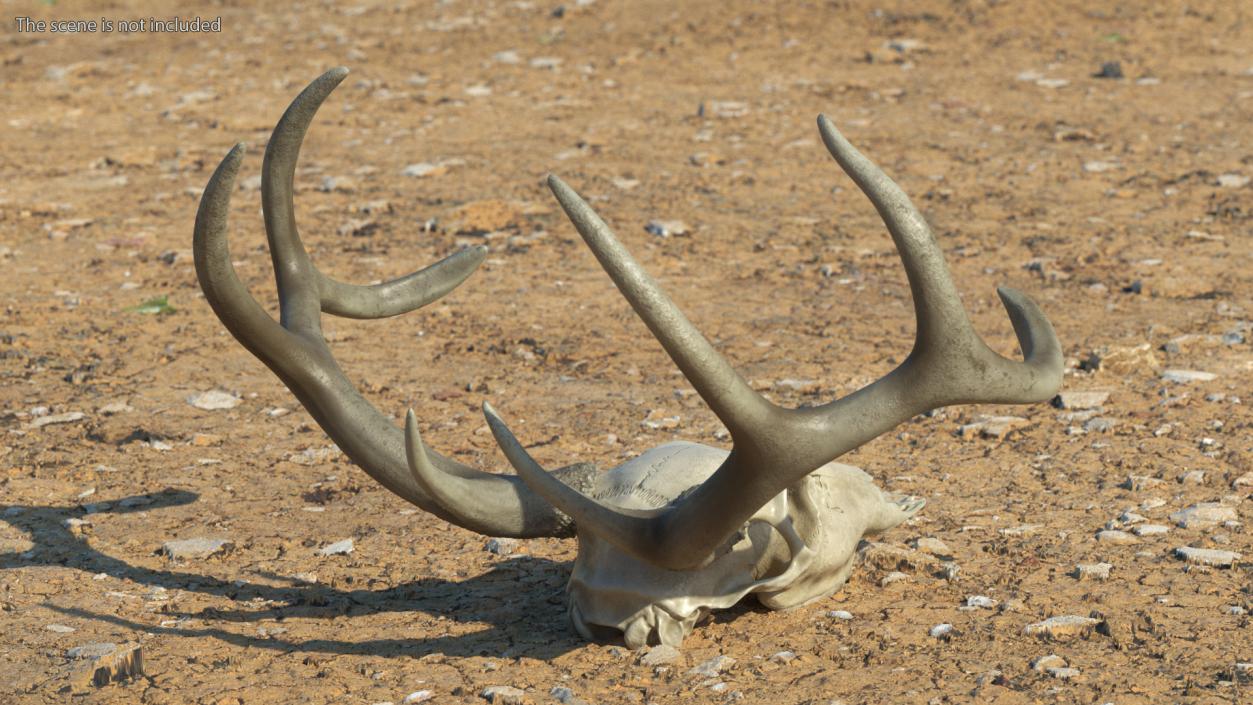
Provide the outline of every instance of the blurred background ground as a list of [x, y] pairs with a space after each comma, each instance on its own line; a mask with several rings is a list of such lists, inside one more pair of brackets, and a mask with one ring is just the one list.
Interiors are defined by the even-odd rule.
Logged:
[[[0, 701], [8, 703], [354, 703], [481, 702], [487, 686], [513, 686], [535, 703], [763, 702], [796, 703], [1234, 703], [1253, 690], [1250, 630], [1251, 344], [1253, 29], [1248, 4], [1227, 2], [688, 2], [397, 2], [215, 3], [179, 16], [222, 19], [219, 33], [18, 31], [14, 18], [129, 21], [174, 15], [158, 2], [1, 3], [6, 28], [0, 36], [0, 425]], [[908, 353], [913, 327], [908, 287], [882, 223], [821, 147], [813, 119], [824, 111], [911, 195], [933, 225], [977, 327], [999, 352], [1017, 353], [994, 286], [1027, 290], [1051, 317], [1068, 355], [1067, 392], [1098, 392], [1058, 407], [959, 407], [913, 421], [846, 457], [891, 489], [929, 498], [920, 517], [882, 537], [847, 586], [833, 597], [784, 614], [741, 605], [696, 630], [672, 662], [652, 664], [619, 646], [584, 644], [567, 625], [562, 590], [575, 542], [543, 539], [486, 551], [486, 540], [407, 507], [347, 462], [278, 381], [227, 334], [199, 295], [189, 249], [199, 190], [231, 144], [250, 143], [232, 209], [232, 255], [255, 295], [273, 311], [275, 297], [259, 211], [259, 155], [280, 112], [307, 82], [336, 64], [353, 70], [313, 123], [296, 178], [298, 220], [317, 265], [337, 277], [362, 283], [403, 274], [470, 243], [492, 247], [486, 265], [450, 297], [418, 313], [387, 321], [325, 321], [334, 351], [352, 379], [386, 414], [416, 408], [431, 445], [477, 467], [506, 472], [477, 409], [486, 399], [504, 412], [543, 463], [613, 463], [673, 438], [715, 443], [718, 426], [597, 267], [541, 183], [553, 171], [584, 193], [697, 324], [761, 391], [790, 406], [835, 398], [885, 373]], [[69, 649], [96, 643], [141, 645], [145, 677], [102, 687], [81, 685]], [[168, 540], [225, 540], [212, 555], [174, 560], [157, 552]], [[1091, 617], [1075, 634], [1031, 635], [1028, 626], [1056, 616]], [[1183, 547], [1231, 552], [1229, 567], [1182, 557]], [[199, 409], [187, 399], [225, 391], [230, 409]], [[713, 676], [690, 672], [718, 655], [735, 659]], [[350, 538], [352, 553], [318, 553]]]

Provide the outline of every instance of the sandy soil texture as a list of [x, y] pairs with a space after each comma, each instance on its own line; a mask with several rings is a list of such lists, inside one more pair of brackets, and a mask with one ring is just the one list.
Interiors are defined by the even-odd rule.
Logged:
[[[0, 3], [0, 624], [0, 703], [731, 703], [1228, 703], [1253, 701], [1253, 502], [1253, 129], [1253, 13], [1247, 3], [1209, 0], [1114, 3], [971, 0], [807, 3], [507, 0], [215, 3], [179, 18], [220, 19], [220, 32], [153, 32], [164, 3]], [[673, 438], [721, 445], [722, 429], [608, 281], [542, 183], [551, 171], [581, 190], [699, 327], [759, 391], [792, 407], [837, 398], [883, 375], [908, 354], [914, 327], [908, 286], [882, 222], [823, 149], [813, 120], [825, 112], [911, 195], [933, 226], [976, 327], [996, 351], [1018, 354], [995, 286], [1026, 290], [1051, 317], [1067, 354], [1066, 395], [1054, 405], [953, 407], [914, 420], [847, 456], [889, 489], [929, 499], [920, 516], [864, 547], [863, 564], [838, 594], [789, 613], [748, 604], [717, 614], [671, 655], [582, 642], [567, 625], [563, 589], [576, 542], [556, 539], [494, 543], [407, 506], [347, 461], [280, 382], [225, 331], [200, 294], [191, 257], [192, 222], [202, 187], [233, 143], [250, 143], [231, 209], [233, 260], [253, 294], [272, 313], [277, 302], [259, 208], [260, 153], [277, 118], [304, 84], [337, 64], [353, 70], [313, 123], [297, 175], [296, 214], [315, 263], [335, 278], [363, 283], [399, 276], [473, 243], [492, 248], [485, 265], [453, 294], [419, 312], [379, 322], [324, 318], [334, 355], [362, 393], [396, 421], [412, 406], [432, 447], [474, 467], [509, 473], [478, 410], [490, 400], [544, 464], [613, 464]], [[106, 661], [136, 677], [94, 686], [90, 669]], [[38, 20], [110, 20], [113, 29], [24, 24]], [[203, 539], [200, 553], [168, 555], [167, 542]], [[351, 538], [351, 552], [323, 550]]]

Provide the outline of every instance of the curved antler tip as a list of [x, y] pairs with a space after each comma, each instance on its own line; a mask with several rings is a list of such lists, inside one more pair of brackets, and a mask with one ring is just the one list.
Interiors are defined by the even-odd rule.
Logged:
[[1060, 343], [1048, 318], [1034, 301], [1024, 293], [1008, 287], [1001, 286], [996, 289], [1009, 316], [1027, 364], [1037, 368], [1043, 373], [1040, 385], [1041, 393], [1051, 397], [1061, 382], [1063, 359]]
[[556, 194], [560, 191], [568, 191], [572, 189], [559, 177], [555, 174], [549, 173], [546, 179], [547, 186]]
[[416, 415], [412, 408], [409, 408], [406, 413], [406, 426], [416, 425]]
[[998, 296], [1006, 307], [1010, 307], [1021, 308], [1025, 305], [1031, 305], [1031, 299], [1024, 293], [1016, 289], [1005, 286], [998, 286], [996, 289]]
[[338, 66], [330, 69], [325, 72], [314, 81], [319, 82], [329, 81], [336, 85], [342, 81], [349, 73], [349, 68], [342, 66]]

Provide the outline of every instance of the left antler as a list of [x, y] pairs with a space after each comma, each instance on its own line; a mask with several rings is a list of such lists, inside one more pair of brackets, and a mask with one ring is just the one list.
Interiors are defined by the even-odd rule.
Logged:
[[522, 478], [538, 493], [574, 519], [581, 531], [590, 531], [638, 557], [667, 569], [688, 569], [708, 562], [732, 534], [771, 498], [826, 463], [866, 443], [917, 414], [937, 407], [962, 403], [1030, 403], [1050, 399], [1061, 384], [1062, 360], [1060, 345], [1050, 323], [1037, 306], [1023, 294], [1007, 288], [998, 289], [1026, 361], [1010, 361], [991, 350], [975, 332], [962, 306], [940, 250], [923, 217], [900, 188], [838, 132], [826, 116], [819, 116], [818, 125], [827, 149], [876, 207], [896, 243], [913, 294], [917, 323], [916, 344], [907, 359], [885, 377], [843, 398], [815, 408], [783, 409], [758, 395], [695, 328], [632, 257], [589, 205], [557, 177], [549, 176], [549, 187], [608, 274], [699, 394], [729, 430], [734, 444], [729, 456], [712, 477], [669, 507], [651, 511], [609, 508], [568, 486], [536, 464], [490, 406], [484, 409], [495, 438]]
[[295, 99], [276, 126], [265, 153], [262, 170], [262, 205], [280, 301], [280, 322], [276, 323], [251, 296], [233, 268], [226, 238], [230, 193], [242, 159], [243, 145], [233, 148], [215, 171], [204, 192], [195, 222], [194, 251], [197, 275], [207, 300], [223, 323], [244, 346], [274, 371], [342, 450], [378, 482], [402, 498], [456, 525], [491, 536], [529, 537], [567, 534], [570, 522], [516, 477], [481, 472], [418, 445], [458, 492], [434, 495], [407, 470], [404, 434], [359, 394], [337, 364], [321, 333], [320, 313], [367, 319], [390, 316], [416, 309], [444, 296], [469, 276], [483, 260], [486, 250], [481, 247], [466, 249], [416, 273], [374, 286], [352, 286], [327, 277], [313, 265], [300, 240], [294, 218], [293, 177], [301, 144], [316, 110], [347, 74], [347, 69], [337, 67], [314, 81]]

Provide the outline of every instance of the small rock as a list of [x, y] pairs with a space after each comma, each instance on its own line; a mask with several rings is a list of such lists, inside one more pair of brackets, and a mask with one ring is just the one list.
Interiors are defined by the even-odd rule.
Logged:
[[1055, 678], [1066, 680], [1074, 678], [1080, 675], [1080, 671], [1078, 669], [1070, 667], [1054, 667], [1047, 669], [1047, 672]]
[[1225, 188], [1242, 188], [1250, 183], [1250, 177], [1232, 173], [1226, 173], [1218, 176], [1216, 181], [1218, 185]]
[[235, 545], [230, 540], [209, 538], [194, 538], [181, 540], [167, 541], [161, 546], [161, 552], [173, 560], [181, 560], [205, 558], [224, 551], [232, 549]]
[[644, 226], [644, 230], [653, 235], [663, 238], [668, 238], [674, 236], [682, 236], [690, 233], [690, 228], [684, 221], [678, 220], [651, 220]]
[[1028, 625], [1023, 629], [1026, 635], [1048, 638], [1059, 639], [1085, 635], [1091, 632], [1100, 621], [1099, 619], [1075, 615], [1063, 615], [1049, 618], [1040, 622]]
[[76, 628], [65, 625], [52, 623], [46, 625], [44, 629], [57, 633], [72, 633], [76, 631]]
[[498, 538], [494, 537], [489, 539], [485, 544], [485, 550], [493, 554], [503, 556], [507, 556], [511, 555], [517, 551], [519, 544], [518, 540], [510, 538]]
[[954, 631], [953, 625], [948, 623], [942, 623], [934, 626], [929, 630], [929, 635], [934, 638], [948, 640]]
[[992, 417], [984, 417], [971, 423], [961, 426], [958, 430], [959, 437], [968, 438], [980, 437], [992, 439], [1003, 439], [1014, 431], [1029, 425], [1030, 421], [1025, 418], [1010, 416], [996, 416]]
[[952, 551], [942, 540], [932, 537], [918, 538], [914, 543], [914, 547], [918, 550], [932, 555], [944, 557], [953, 556]]
[[881, 587], [885, 587], [894, 583], [904, 581], [909, 581], [911, 577], [907, 574], [899, 571], [892, 571], [882, 578], [880, 582]]
[[1129, 347], [1110, 347], [1099, 353], [1093, 353], [1081, 366], [1085, 369], [1099, 370], [1117, 375], [1131, 374], [1146, 369], [1154, 370], [1160, 365], [1152, 350], [1152, 346], [1148, 343], [1143, 343], [1138, 345]]
[[307, 448], [297, 453], [288, 454], [286, 459], [294, 463], [308, 466], [320, 464], [333, 461], [342, 455], [342, 451], [334, 444], [328, 446]]
[[1241, 487], [1253, 487], [1253, 471], [1245, 473], [1231, 482], [1232, 489], [1237, 489]]
[[783, 389], [806, 394], [818, 392], [821, 388], [820, 384], [817, 380], [807, 379], [784, 378], [773, 382], [771, 386], [776, 389]]
[[1053, 668], [1057, 668], [1064, 667], [1068, 665], [1065, 659], [1055, 654], [1050, 654], [1036, 658], [1030, 664], [1032, 669], [1038, 672], [1043, 672]]
[[318, 550], [317, 554], [322, 556], [345, 555], [352, 553], [354, 550], [353, 538], [348, 538], [328, 545]]
[[651, 647], [640, 657], [639, 661], [642, 665], [653, 667], [672, 663], [680, 657], [680, 651], [671, 645], [660, 644]]
[[406, 166], [402, 171], [402, 175], [417, 178], [423, 178], [437, 176], [447, 173], [448, 169], [446, 166], [428, 163], [417, 163]]
[[1175, 554], [1188, 563], [1216, 567], [1231, 567], [1242, 559], [1242, 554], [1236, 552], [1224, 550], [1197, 548], [1185, 546], [1175, 549]]
[[532, 68], [548, 70], [554, 70], [560, 67], [564, 60], [558, 57], [535, 57], [530, 60], [529, 64]]
[[991, 609], [995, 608], [998, 603], [996, 600], [986, 596], [978, 595], [975, 595], [966, 597], [965, 606], [972, 608]]
[[1102, 406], [1109, 399], [1110, 391], [1062, 391], [1052, 401], [1053, 405], [1058, 408], [1072, 410], [1096, 409]]
[[417, 703], [427, 702], [435, 696], [432, 690], [418, 690], [407, 695], [401, 702], [402, 705], [413, 705]]
[[587, 705], [582, 699], [576, 697], [572, 689], [562, 686], [555, 686], [549, 692], [550, 697], [563, 705]]
[[498, 686], [487, 686], [480, 694], [481, 697], [494, 705], [523, 705], [525, 701], [525, 692], [518, 688], [510, 686]]
[[351, 219], [341, 224], [337, 229], [337, 234], [341, 236], [362, 237], [367, 237], [373, 235], [379, 228], [379, 224], [374, 219]]
[[134, 411], [133, 407], [123, 401], [114, 401], [99, 407], [97, 411], [104, 416], [109, 416]]
[[1074, 575], [1080, 580], [1108, 580], [1113, 565], [1102, 562], [1094, 564], [1077, 564]]
[[1209, 372], [1193, 370], [1175, 369], [1164, 370], [1161, 376], [1165, 381], [1177, 383], [1205, 382], [1215, 380], [1217, 375]]
[[318, 190], [325, 192], [352, 192], [356, 190], [356, 183], [349, 177], [324, 176]]
[[1235, 616], [1241, 616], [1246, 614], [1247, 610], [1243, 606], [1237, 605], [1231, 605], [1224, 608], [1224, 613]]
[[1139, 475], [1129, 475], [1127, 479], [1119, 486], [1135, 491], [1139, 491], [1159, 486], [1163, 484], [1162, 480], [1154, 477]]
[[1095, 539], [1100, 542], [1109, 543], [1119, 545], [1125, 545], [1138, 543], [1138, 539], [1131, 534], [1120, 530], [1104, 530], [1097, 532]]
[[1117, 521], [1120, 525], [1130, 525], [1142, 523], [1148, 520], [1143, 516], [1131, 510], [1125, 510], [1119, 517]]
[[1178, 481], [1184, 484], [1191, 484], [1202, 485], [1205, 481], [1205, 472], [1201, 470], [1193, 470], [1184, 473], [1179, 476]]
[[1115, 162], [1095, 160], [1091, 160], [1084, 163], [1082, 167], [1084, 172], [1093, 173], [1101, 173], [1107, 171], [1118, 169], [1119, 165]]
[[843, 610], [834, 610], [827, 613], [828, 616], [832, 618], [844, 621], [851, 621], [854, 617], [853, 613]]
[[1237, 662], [1234, 667], [1233, 674], [1236, 680], [1242, 682], [1246, 682], [1253, 681], [1253, 662]]
[[1044, 526], [1040, 524], [1023, 524], [1015, 527], [1008, 527], [1000, 529], [999, 533], [1006, 536], [1025, 536], [1037, 533]]
[[218, 390], [211, 390], [187, 396], [186, 400], [190, 405], [203, 410], [221, 410], [234, 408], [241, 403], [241, 399], [233, 394]]
[[749, 113], [749, 107], [747, 103], [740, 101], [710, 101], [704, 108], [706, 112], [716, 118], [727, 119], [742, 117]]
[[1152, 536], [1164, 534], [1169, 532], [1169, 527], [1164, 525], [1156, 524], [1143, 524], [1135, 527], [1131, 530], [1139, 537]]
[[1084, 431], [1092, 433], [1099, 433], [1108, 432], [1113, 429], [1117, 422], [1111, 418], [1097, 416], [1086, 420], [1083, 424]]
[[724, 655], [719, 655], [702, 663], [688, 671], [688, 675], [696, 675], [714, 679], [736, 663], [736, 659], [732, 657]]
[[1187, 529], [1201, 529], [1212, 528], [1223, 522], [1230, 521], [1238, 521], [1238, 516], [1234, 507], [1227, 506], [1217, 502], [1201, 502], [1169, 515], [1170, 520], [1176, 523], [1179, 527]]
[[191, 440], [191, 445], [197, 447], [207, 447], [219, 445], [222, 441], [222, 437], [213, 434], [195, 433]]
[[119, 646], [112, 644], [92, 644], [70, 650], [66, 654], [73, 659], [87, 659], [87, 663], [75, 669], [69, 678], [72, 691], [81, 692], [86, 691], [92, 686], [102, 686], [112, 682], [123, 681], [143, 674], [142, 647], [137, 643], [129, 642]]
[[644, 420], [641, 421], [641, 426], [653, 430], [668, 430], [676, 428], [681, 424], [681, 416], [677, 415], [671, 416], [664, 416], [664, 412], [654, 409], [649, 412]]
[[29, 428], [35, 429], [50, 425], [63, 424], [77, 422], [87, 417], [83, 412], [73, 411], [64, 413], [44, 415], [37, 418], [26, 426]]
[[1093, 78], [1104, 79], [1120, 79], [1124, 78], [1124, 74], [1119, 62], [1114, 61], [1104, 62], [1096, 73], [1092, 74]]

